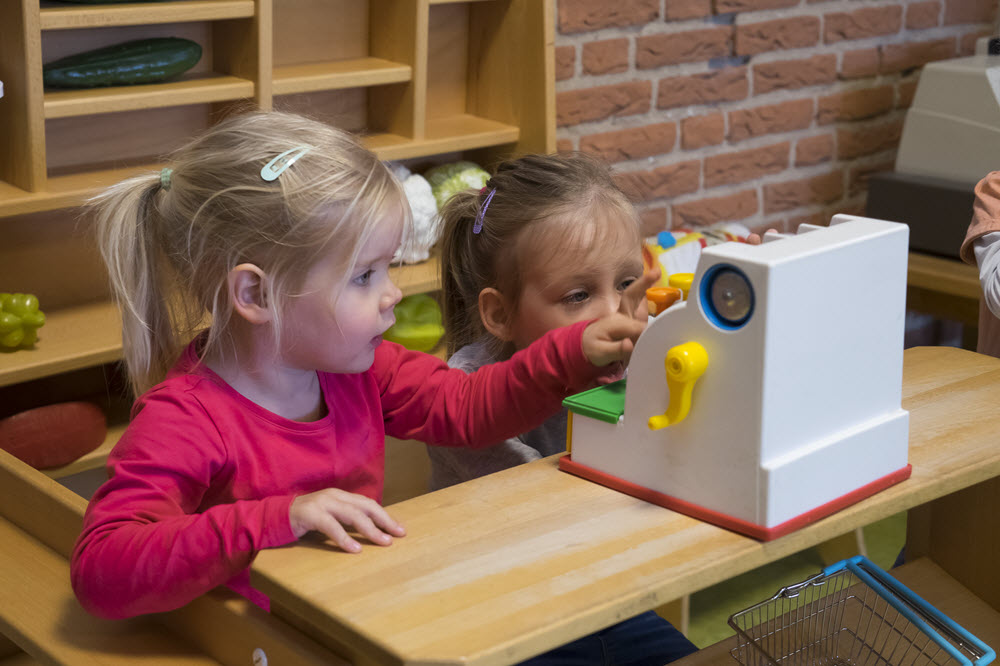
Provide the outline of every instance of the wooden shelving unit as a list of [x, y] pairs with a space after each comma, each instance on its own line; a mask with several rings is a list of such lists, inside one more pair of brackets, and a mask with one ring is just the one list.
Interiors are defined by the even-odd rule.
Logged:
[[[0, 4], [0, 78], [6, 86], [0, 105], [0, 134], [6, 138], [0, 160], [0, 227], [13, 242], [0, 243], [0, 290], [36, 293], [48, 318], [36, 348], [0, 354], [0, 388], [18, 391], [17, 385], [116, 362], [121, 358], [120, 318], [104, 287], [103, 268], [88, 236], [90, 221], [79, 206], [98, 191], [131, 175], [162, 169], [162, 157], [222, 116], [250, 107], [296, 111], [361, 134], [369, 147], [384, 160], [412, 160], [414, 168], [465, 158], [488, 164], [509, 154], [554, 151], [554, 0], [181, 0], [81, 6], [52, 0], [6, 0]], [[202, 61], [178, 80], [158, 84], [78, 90], [44, 89], [42, 64], [67, 55], [133, 39], [167, 36], [190, 38], [203, 46]], [[438, 261], [392, 269], [405, 295], [438, 289]], [[46, 472], [57, 478], [99, 466], [123, 429], [113, 424], [103, 447], [71, 465]], [[50, 246], [59, 266], [46, 264]], [[79, 242], [65, 241], [71, 231]]]

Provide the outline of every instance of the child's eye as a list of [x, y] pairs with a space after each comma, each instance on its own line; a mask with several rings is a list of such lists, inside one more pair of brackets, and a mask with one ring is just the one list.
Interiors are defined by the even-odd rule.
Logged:
[[631, 277], [626, 279], [621, 282], [618, 288], [621, 292], [625, 290], [634, 283], [636, 282], [637, 278]]
[[563, 298], [564, 302], [571, 304], [577, 304], [585, 302], [589, 297], [588, 292], [582, 291], [578, 291], [570, 294]]
[[361, 286], [365, 286], [369, 284], [371, 280], [374, 270], [370, 269], [354, 278], [353, 281], [356, 285]]

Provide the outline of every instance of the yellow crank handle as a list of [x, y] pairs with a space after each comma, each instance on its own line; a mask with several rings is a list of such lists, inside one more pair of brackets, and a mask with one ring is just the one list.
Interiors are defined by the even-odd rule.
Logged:
[[683, 421], [690, 411], [694, 385], [704, 373], [708, 364], [708, 356], [703, 346], [696, 342], [688, 342], [671, 348], [667, 353], [665, 359], [666, 380], [670, 396], [668, 405], [665, 413], [652, 416], [648, 421], [648, 427], [652, 430], [658, 430]]

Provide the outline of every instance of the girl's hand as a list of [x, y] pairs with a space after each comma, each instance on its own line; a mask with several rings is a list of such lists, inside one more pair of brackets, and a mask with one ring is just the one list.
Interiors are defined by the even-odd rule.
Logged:
[[623, 291], [618, 311], [637, 320], [646, 322], [648, 318], [648, 307], [646, 297], [646, 290], [656, 284], [661, 276], [661, 269], [657, 266], [651, 270], [644, 272], [642, 276], [630, 285]]
[[405, 530], [375, 501], [367, 497], [337, 489], [330, 488], [298, 497], [292, 502], [289, 513], [291, 528], [298, 539], [310, 531], [320, 531], [347, 553], [355, 553], [361, 551], [361, 545], [346, 532], [345, 525], [352, 526], [359, 533], [375, 544], [387, 546], [392, 544], [392, 536], [405, 537]]
[[583, 352], [588, 360], [596, 366], [604, 366], [618, 362], [624, 366], [628, 362], [636, 341], [646, 326], [646, 318], [638, 320], [631, 316], [617, 312], [593, 322], [585, 328], [582, 337]]

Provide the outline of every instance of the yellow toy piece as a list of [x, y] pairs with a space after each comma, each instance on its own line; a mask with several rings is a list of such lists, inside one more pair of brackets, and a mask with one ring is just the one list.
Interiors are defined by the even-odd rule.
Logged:
[[668, 282], [669, 286], [678, 289], [682, 291], [684, 300], [687, 300], [693, 282], [694, 274], [692, 273], [674, 273], [669, 276]]
[[694, 383], [704, 374], [708, 364], [708, 355], [703, 346], [696, 342], [688, 342], [669, 349], [665, 359], [666, 378], [670, 396], [669, 404], [665, 413], [651, 417], [648, 422], [650, 430], [658, 430], [683, 421], [690, 411]]

